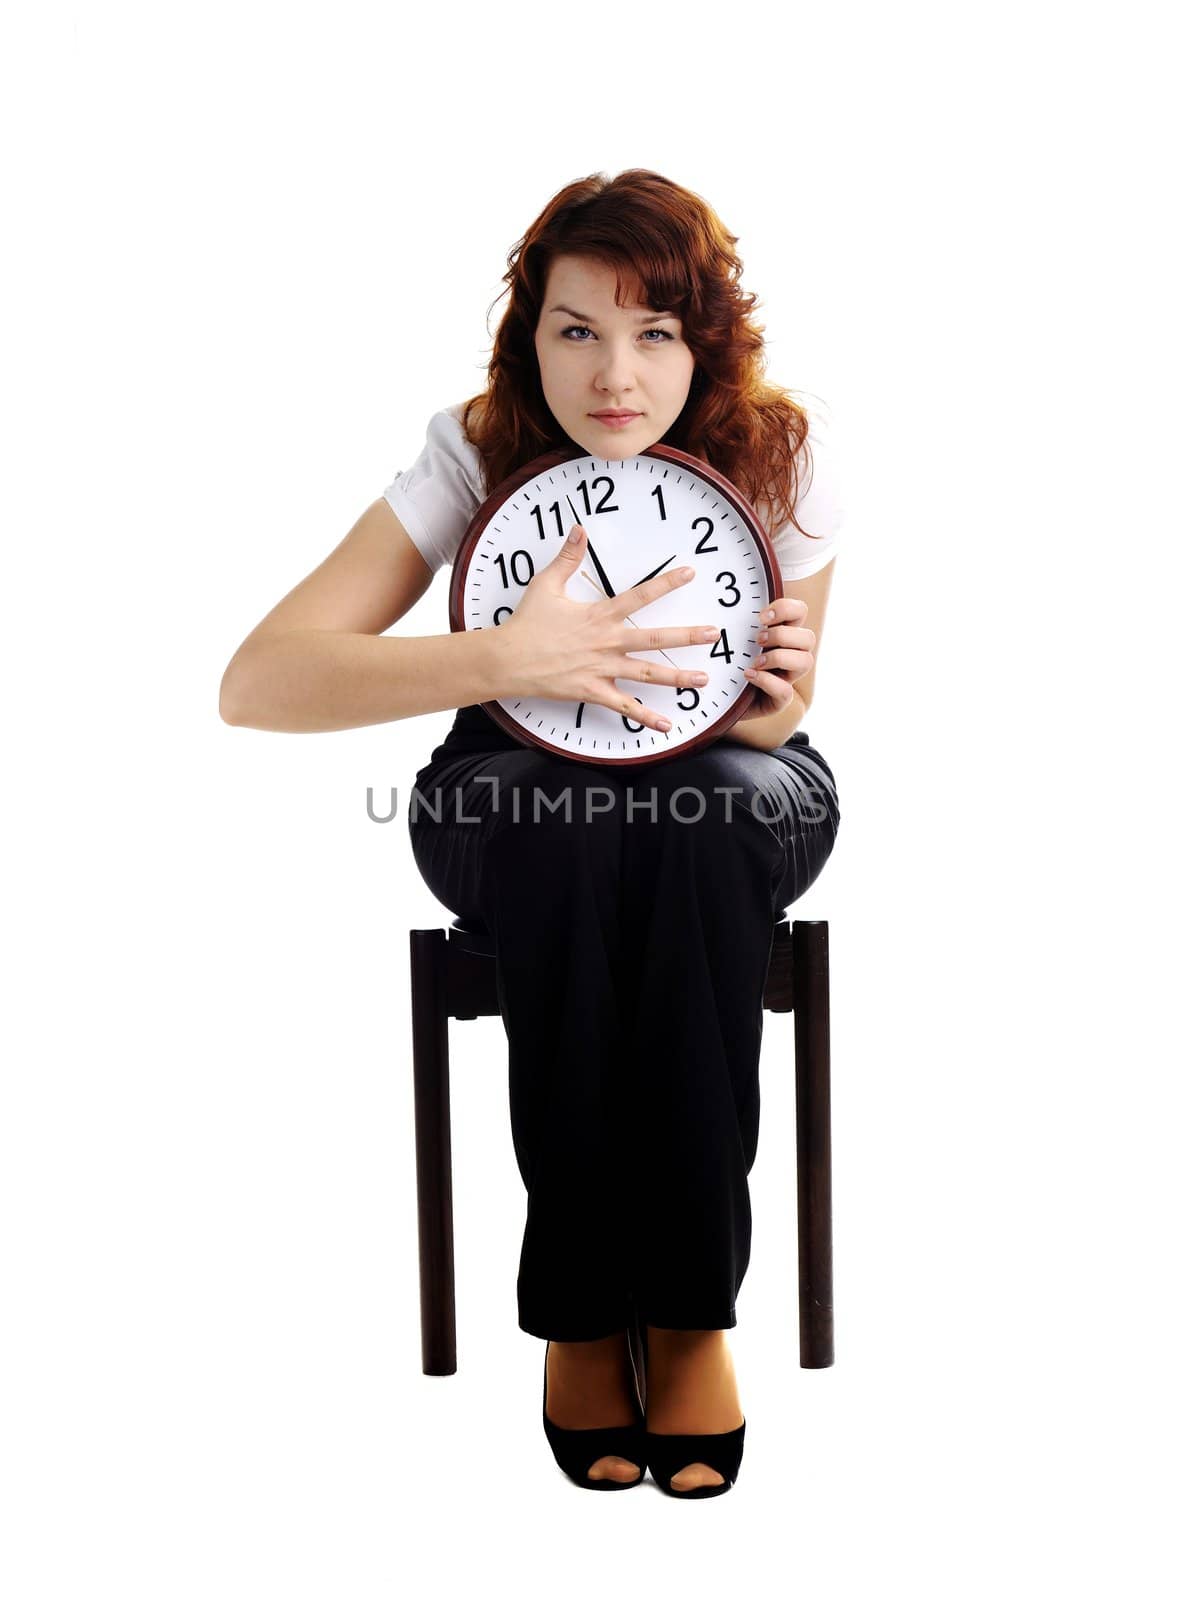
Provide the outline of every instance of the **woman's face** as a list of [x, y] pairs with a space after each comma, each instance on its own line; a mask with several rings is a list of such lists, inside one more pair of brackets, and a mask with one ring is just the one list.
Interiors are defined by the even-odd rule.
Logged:
[[[683, 338], [681, 321], [673, 315], [658, 315], [660, 308], [640, 307], [631, 296], [624, 307], [614, 305], [616, 274], [611, 267], [577, 256], [557, 256], [552, 261], [535, 342], [543, 393], [554, 418], [572, 440], [597, 458], [626, 459], [660, 440], [678, 417], [687, 398], [696, 362]], [[623, 426], [608, 426], [594, 414], [606, 410], [630, 411], [637, 414]]]

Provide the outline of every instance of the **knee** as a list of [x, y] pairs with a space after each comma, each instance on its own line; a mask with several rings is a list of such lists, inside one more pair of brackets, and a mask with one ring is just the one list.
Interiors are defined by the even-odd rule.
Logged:
[[694, 831], [709, 836], [734, 825], [742, 830], [771, 823], [779, 806], [776, 789], [743, 757], [759, 753], [714, 747], [704, 752], [658, 764], [639, 773], [630, 783], [632, 810], [644, 820]]
[[756, 862], [769, 873], [777, 873], [805, 835], [815, 846], [826, 837], [829, 845], [835, 833], [827, 796], [809, 793], [804, 776], [758, 751], [713, 748], [701, 756], [675, 760], [638, 775], [631, 785], [638, 820], [651, 823], [664, 837], [664, 848], [678, 851], [688, 865], [698, 863], [718, 882], [749, 872]]

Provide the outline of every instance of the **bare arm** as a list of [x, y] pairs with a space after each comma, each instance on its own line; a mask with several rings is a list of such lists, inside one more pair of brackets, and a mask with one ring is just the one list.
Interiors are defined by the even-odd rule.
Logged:
[[235, 669], [237, 676], [223, 681], [219, 714], [233, 725], [288, 732], [332, 731], [392, 721], [503, 697], [494, 675], [498, 666], [485, 629], [421, 637], [386, 637], [296, 628], [258, 641]]
[[735, 742], [766, 751], [772, 751], [787, 741], [805, 716], [808, 706], [798, 693], [796, 685], [792, 702], [780, 712], [763, 717], [755, 717], [735, 722], [721, 738], [726, 741]]
[[499, 698], [507, 691], [495, 630], [482, 629], [421, 637], [380, 637], [385, 629], [405, 615], [429, 587], [433, 574], [385, 499], [375, 500], [328, 558], [279, 602], [241, 644], [225, 670], [220, 688], [219, 715], [232, 725], [291, 732], [331, 731], [391, 721]]

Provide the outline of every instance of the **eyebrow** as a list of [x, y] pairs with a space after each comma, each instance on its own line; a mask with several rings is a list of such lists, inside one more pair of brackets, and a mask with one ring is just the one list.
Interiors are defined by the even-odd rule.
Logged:
[[[551, 313], [562, 313], [587, 323], [596, 324], [596, 319], [566, 306], [559, 305], [551, 308]], [[638, 320], [643, 323], [651, 323], [676, 317], [674, 312], [660, 312], [641, 315]]]

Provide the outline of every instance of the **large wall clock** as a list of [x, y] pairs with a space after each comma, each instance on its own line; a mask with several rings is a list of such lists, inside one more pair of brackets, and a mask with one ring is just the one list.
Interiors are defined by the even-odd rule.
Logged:
[[688, 565], [697, 576], [630, 615], [639, 628], [716, 624], [719, 640], [665, 651], [627, 650], [631, 656], [698, 668], [710, 675], [703, 686], [639, 685], [623, 678], [615, 681], [634, 700], [642, 686], [647, 706], [670, 717], [672, 728], [663, 733], [597, 703], [518, 697], [482, 702], [489, 715], [519, 741], [580, 762], [637, 766], [691, 751], [719, 738], [747, 708], [756, 692], [743, 670], [760, 651], [756, 638], [760, 613], [784, 591], [772, 540], [748, 500], [725, 476], [686, 452], [658, 443], [629, 458], [608, 461], [571, 446], [537, 457], [500, 484], [477, 508], [454, 560], [449, 606], [452, 631], [497, 627], [508, 621], [535, 573], [550, 564], [576, 521], [586, 528], [585, 558], [564, 592], [587, 601], [624, 592], [660, 570]]

